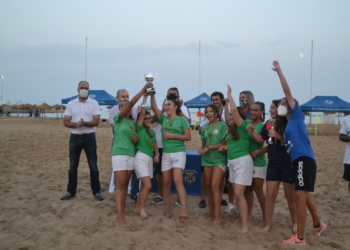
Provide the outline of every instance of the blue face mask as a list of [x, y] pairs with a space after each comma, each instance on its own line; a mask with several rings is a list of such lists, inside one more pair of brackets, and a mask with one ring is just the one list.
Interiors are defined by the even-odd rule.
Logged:
[[141, 106], [144, 110], [148, 111], [146, 110], [150, 110], [150, 105], [147, 103], [143, 104]]

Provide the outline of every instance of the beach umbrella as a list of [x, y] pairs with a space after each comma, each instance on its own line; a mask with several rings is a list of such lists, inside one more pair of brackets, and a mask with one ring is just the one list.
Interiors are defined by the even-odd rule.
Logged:
[[46, 103], [41, 104], [43, 105], [35, 106], [38, 108], [42, 110], [50, 110], [51, 106]]

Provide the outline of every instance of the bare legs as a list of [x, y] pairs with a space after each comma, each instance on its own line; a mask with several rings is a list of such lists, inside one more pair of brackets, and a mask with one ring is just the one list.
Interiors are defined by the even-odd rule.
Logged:
[[311, 192], [297, 190], [295, 192], [297, 211], [297, 236], [300, 238], [304, 238], [304, 235], [306, 220], [307, 213], [306, 208], [308, 208], [312, 217], [313, 223], [314, 226], [320, 224], [320, 222], [317, 210], [316, 205], [310, 193]]
[[126, 200], [127, 196], [128, 184], [129, 183], [132, 171], [127, 170], [124, 170], [120, 171], [115, 171], [114, 173], [117, 186], [116, 188], [115, 197], [116, 206], [117, 214], [117, 220], [120, 225], [126, 225], [125, 219], [123, 218], [128, 216], [125, 212], [125, 208]]
[[145, 205], [147, 198], [152, 186], [150, 177], [148, 176], [144, 177], [141, 177], [141, 188], [138, 196], [137, 203], [135, 210], [136, 213], [139, 213], [142, 218], [147, 218], [148, 216], [145, 210]]
[[208, 196], [208, 201], [209, 213], [206, 217], [213, 217], [215, 212], [215, 215], [213, 224], [220, 224], [221, 222], [221, 216], [220, 212], [221, 208], [221, 204], [222, 194], [220, 186], [221, 188], [222, 177], [224, 174], [220, 166], [215, 166], [213, 167], [204, 167], [205, 174], [206, 192]]
[[163, 175], [163, 190], [164, 198], [166, 209], [165, 216], [169, 218], [171, 217], [171, 212], [170, 208], [171, 202], [171, 189], [172, 181], [173, 179], [177, 190], [178, 196], [182, 206], [182, 211], [179, 217], [180, 219], [184, 218], [188, 218], [187, 204], [187, 200], [186, 193], [183, 183], [183, 169], [179, 168], [173, 168], [162, 173]]
[[238, 208], [240, 215], [241, 220], [242, 222], [242, 226], [241, 233], [246, 233], [249, 231], [248, 220], [248, 207], [247, 202], [245, 196], [245, 192], [246, 186], [245, 186], [238, 184], [232, 184], [233, 186], [234, 191]]
[[[265, 211], [265, 226], [262, 231], [266, 231], [266, 232], [270, 230], [272, 226], [272, 219], [274, 211], [275, 203], [280, 183], [279, 181], [267, 181], [266, 184], [266, 188]], [[293, 232], [296, 233], [297, 226], [296, 208], [294, 194], [294, 184], [283, 183], [284, 187], [285, 196], [287, 201], [291, 217], [293, 228]]]
[[257, 178], [253, 178], [252, 181], [252, 186], [250, 186], [246, 187], [245, 196], [247, 201], [248, 209], [248, 218], [250, 219], [252, 216], [253, 207], [254, 203], [254, 196], [253, 189], [258, 199], [263, 216], [263, 220], [264, 220], [265, 212], [265, 195], [263, 189], [264, 179]]

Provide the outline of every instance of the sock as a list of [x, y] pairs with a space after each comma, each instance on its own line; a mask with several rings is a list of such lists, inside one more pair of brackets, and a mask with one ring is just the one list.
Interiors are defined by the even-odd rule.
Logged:
[[302, 238], [296, 237], [301, 241], [305, 240], [303, 239], [305, 238]]
[[312, 226], [315, 228], [320, 228], [320, 222], [319, 224], [315, 226], [316, 225]]

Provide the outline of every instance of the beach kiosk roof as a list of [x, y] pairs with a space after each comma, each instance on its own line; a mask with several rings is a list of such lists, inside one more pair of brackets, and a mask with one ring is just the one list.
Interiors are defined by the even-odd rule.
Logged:
[[317, 96], [315, 97], [309, 101], [301, 105], [300, 107], [302, 111], [317, 112], [350, 112], [350, 103], [347, 102], [343, 100], [336, 96]]
[[184, 103], [184, 105], [188, 108], [205, 108], [208, 104], [212, 104], [211, 98], [204, 92], [198, 96]]
[[[100, 104], [98, 105], [117, 105], [118, 103], [117, 99], [104, 90], [89, 90], [89, 97], [95, 100]], [[64, 99], [62, 99], [62, 104], [66, 104], [70, 101], [77, 98], [78, 96], [79, 95], [75, 95], [75, 96]]]

